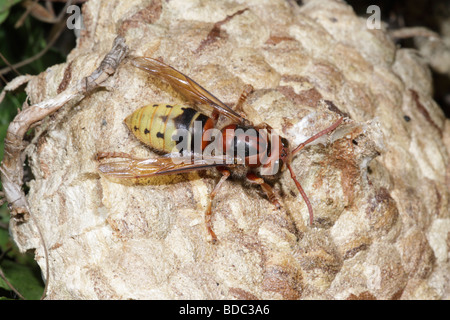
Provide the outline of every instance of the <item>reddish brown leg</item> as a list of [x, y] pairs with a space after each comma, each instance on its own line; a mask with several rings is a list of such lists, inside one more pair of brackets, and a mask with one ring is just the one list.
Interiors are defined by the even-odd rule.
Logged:
[[211, 119], [213, 120], [214, 124], [215, 126], [216, 124], [220, 114], [218, 111], [214, 110], [211, 115]]
[[217, 167], [218, 171], [222, 174], [222, 176], [220, 180], [215, 187], [211, 193], [207, 209], [205, 215], [205, 223], [208, 231], [211, 236], [213, 243], [217, 241], [217, 237], [213, 230], [212, 229], [211, 219], [212, 213], [212, 203], [219, 190], [225, 181], [230, 175], [230, 171], [227, 169], [223, 167]]
[[[236, 105], [232, 108], [243, 117], [245, 117], [245, 113], [243, 111], [243, 105], [245, 102], [249, 94], [254, 90], [253, 86], [249, 85], [245, 85]], [[218, 111], [214, 110], [211, 115], [211, 118], [215, 124], [216, 123], [220, 114]]]
[[302, 196], [308, 208], [309, 214], [309, 220], [310, 226], [312, 226], [314, 217], [313, 215], [313, 211], [312, 206], [306, 194], [300, 184], [296, 178], [296, 176], [290, 164], [287, 164], [287, 168], [289, 169], [291, 176], [291, 177], [294, 181], [296, 185], [298, 190]]
[[98, 161], [107, 158], [124, 158], [136, 160], [140, 160], [129, 154], [121, 152], [98, 152], [96, 156], [96, 160]]
[[[334, 123], [332, 125], [316, 134], [297, 146], [291, 153], [291, 157], [297, 153], [310, 143], [315, 140], [324, 135], [336, 129], [342, 122], [343, 118], [341, 117]], [[294, 181], [308, 208], [309, 214], [309, 222], [312, 226], [314, 218], [312, 206], [306, 194], [298, 181], [294, 172], [288, 161], [286, 165], [290, 172], [291, 177]]]
[[242, 115], [244, 113], [243, 109], [243, 105], [245, 102], [248, 96], [254, 89], [252, 85], [248, 84], [246, 85], [245, 85], [243, 90], [237, 103], [233, 108], [234, 110]]
[[282, 208], [281, 207], [276, 195], [271, 187], [271, 186], [264, 182], [264, 180], [260, 177], [253, 173], [249, 172], [246, 176], [249, 182], [260, 185], [263, 191], [264, 191], [268, 198], [271, 203], [278, 209]]
[[297, 153], [307, 145], [313, 141], [326, 134], [334, 130], [335, 129], [342, 123], [343, 119], [344, 118], [340, 118], [333, 124], [329, 127], [323, 130], [316, 134], [297, 146], [292, 152], [292, 156], [293, 155]]

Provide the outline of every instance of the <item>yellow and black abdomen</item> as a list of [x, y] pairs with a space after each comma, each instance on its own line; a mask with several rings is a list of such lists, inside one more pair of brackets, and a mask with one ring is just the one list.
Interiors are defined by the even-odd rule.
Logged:
[[194, 142], [200, 142], [202, 151], [207, 145], [204, 134], [206, 130], [213, 128], [214, 123], [212, 119], [192, 108], [182, 105], [155, 104], [148, 105], [138, 109], [128, 116], [124, 121], [132, 133], [142, 142], [150, 146], [158, 151], [167, 153], [198, 150], [194, 148]]

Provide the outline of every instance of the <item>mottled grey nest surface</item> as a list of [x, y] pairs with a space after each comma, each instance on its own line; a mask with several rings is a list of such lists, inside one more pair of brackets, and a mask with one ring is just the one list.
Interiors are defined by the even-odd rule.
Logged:
[[[301, 7], [291, 1], [237, 1], [161, 0], [143, 1], [91, 0], [83, 6], [84, 29], [66, 64], [55, 65], [30, 81], [27, 90], [31, 104], [47, 99], [94, 70], [118, 35], [124, 36], [132, 54], [159, 58], [193, 78], [226, 103], [235, 104], [245, 83], [256, 87], [243, 110], [254, 123], [267, 122], [294, 145], [330, 125], [339, 113], [348, 115], [345, 122], [329, 137], [306, 149], [294, 159], [293, 166], [313, 206], [316, 215], [314, 226], [308, 226], [308, 211], [287, 171], [273, 185], [284, 208], [277, 211], [260, 190], [237, 180], [227, 181], [213, 203], [213, 226], [219, 239], [216, 245], [208, 241], [203, 215], [212, 189], [219, 177], [214, 171], [185, 174], [158, 178], [148, 185], [130, 186], [115, 183], [98, 174], [95, 154], [100, 151], [119, 151], [145, 157], [157, 156], [129, 133], [122, 121], [131, 112], [148, 103], [186, 103], [172, 89], [125, 62], [108, 83], [109, 89], [97, 91], [75, 106], [66, 106], [59, 116], [48, 119], [49, 128], [29, 153], [34, 176], [28, 196], [32, 212], [42, 229], [49, 251], [50, 275], [48, 299], [283, 299], [412, 298], [429, 299], [449, 298], [449, 172], [450, 124], [432, 98], [432, 84], [429, 69], [415, 50], [397, 48], [384, 29], [368, 30], [364, 19], [356, 16], [350, 6], [337, 1], [309, 1]], [[12, 235], [22, 250], [35, 249], [40, 267], [46, 268], [42, 244], [32, 222], [11, 225]]]

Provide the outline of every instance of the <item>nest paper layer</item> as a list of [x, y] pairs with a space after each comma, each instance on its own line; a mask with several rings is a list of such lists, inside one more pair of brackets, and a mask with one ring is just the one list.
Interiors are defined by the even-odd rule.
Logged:
[[[49, 249], [50, 277], [48, 298], [117, 299], [254, 299], [336, 298], [341, 299], [429, 299], [450, 298], [449, 279], [449, 169], [450, 125], [432, 98], [432, 83], [428, 68], [414, 50], [397, 48], [384, 30], [368, 30], [364, 19], [357, 17], [349, 6], [336, 1], [309, 1], [300, 8], [292, 1], [235, 1], [161, 0], [143, 1], [91, 0], [83, 7], [84, 29], [66, 64], [54, 66], [30, 81], [27, 90], [32, 104], [52, 97], [96, 68], [118, 34], [124, 37], [132, 55], [159, 58], [194, 79], [226, 103], [235, 104], [245, 83], [256, 87], [243, 110], [254, 123], [267, 122], [294, 145], [328, 126], [341, 114], [349, 117], [329, 138], [307, 148], [294, 159], [293, 166], [314, 208], [316, 219], [314, 227], [308, 227], [307, 209], [287, 172], [272, 184], [284, 208], [277, 211], [260, 190], [237, 179], [227, 181], [213, 203], [213, 226], [220, 241], [214, 245], [208, 242], [203, 217], [209, 194], [219, 178], [213, 171], [156, 178], [150, 185], [129, 186], [111, 182], [98, 174], [95, 154], [100, 151], [119, 151], [145, 157], [157, 156], [129, 133], [122, 120], [138, 108], [149, 103], [184, 103], [184, 98], [165, 85], [125, 62], [108, 84], [108, 90], [99, 90], [74, 106], [67, 106], [56, 116], [48, 120], [48, 131], [40, 138], [30, 156], [34, 176], [28, 197], [34, 215], [39, 222]], [[41, 242], [31, 223], [12, 225], [13, 236], [23, 250], [36, 248], [38, 263], [45, 268]]]

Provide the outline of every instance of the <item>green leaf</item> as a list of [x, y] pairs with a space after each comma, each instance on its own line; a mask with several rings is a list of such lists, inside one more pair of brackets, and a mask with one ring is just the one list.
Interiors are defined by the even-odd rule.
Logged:
[[9, 9], [14, 5], [20, 2], [22, 0], [0, 0], [0, 25], [8, 17], [9, 13]]
[[0, 0], [0, 12], [6, 11], [7, 10], [14, 5], [20, 2], [22, 0]]
[[8, 16], [9, 14], [9, 10], [5, 10], [7, 11], [0, 12], [0, 24], [4, 22]]
[[[8, 246], [10, 243], [10, 238], [8, 230], [6, 230], [2, 228], [0, 228], [0, 250], [5, 251]], [[1, 222], [1, 218], [0, 220]]]
[[[7, 260], [1, 262], [1, 267], [7, 279], [14, 287], [21, 294], [27, 299], [39, 299], [43, 293], [44, 287], [40, 275], [35, 272], [32, 268]], [[0, 278], [0, 287], [8, 291], [10, 290], [9, 286], [5, 282], [4, 280]]]

